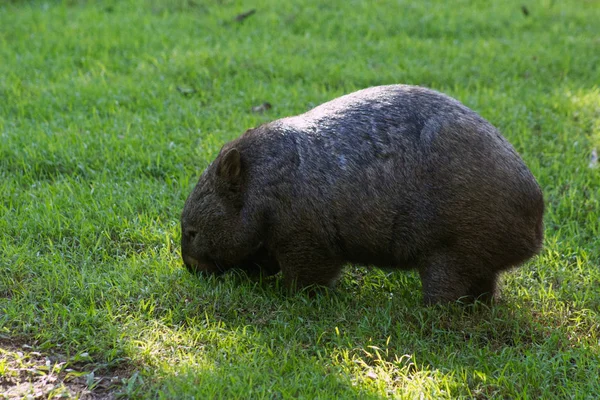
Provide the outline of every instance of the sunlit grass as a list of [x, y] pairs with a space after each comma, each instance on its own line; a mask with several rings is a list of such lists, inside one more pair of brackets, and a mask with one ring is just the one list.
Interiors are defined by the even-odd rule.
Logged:
[[[550, 398], [589, 398], [600, 392], [600, 166], [593, 166], [592, 153], [600, 151], [600, 52], [597, 23], [600, 9], [596, 2], [379, 1], [277, 2], [132, 0], [97, 2], [69, 0], [0, 2], [0, 348], [0, 381], [15, 378], [16, 361], [36, 352], [74, 364], [85, 379], [82, 387], [93, 389], [118, 374], [113, 392], [127, 397], [176, 398]], [[312, 298], [304, 294], [285, 296], [278, 277], [258, 282], [236, 275], [207, 279], [194, 278], [182, 268], [179, 253], [179, 217], [186, 196], [222, 144], [261, 122], [302, 112], [319, 103], [363, 87], [398, 82], [428, 86], [454, 96], [498, 126], [524, 158], [543, 188], [547, 205], [545, 247], [539, 258], [503, 276], [501, 301], [492, 307], [422, 306], [417, 273], [387, 273], [350, 266], [336, 289]], [[267, 100], [274, 108], [260, 115], [251, 109]], [[233, 19], [251, 8], [257, 12], [240, 23]], [[59, 385], [54, 390], [73, 394]]]

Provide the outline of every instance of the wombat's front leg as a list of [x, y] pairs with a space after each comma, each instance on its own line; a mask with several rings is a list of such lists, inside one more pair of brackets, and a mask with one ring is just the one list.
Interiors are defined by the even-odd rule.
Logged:
[[271, 276], [276, 274], [280, 271], [280, 267], [276, 259], [264, 248], [260, 248], [256, 253], [245, 262], [240, 265], [240, 269], [244, 270], [249, 276]]
[[331, 286], [335, 283], [341, 272], [343, 265], [340, 261], [334, 260], [327, 256], [325, 252], [317, 247], [299, 244], [297, 240], [294, 246], [281, 249], [277, 254], [277, 260], [280, 265], [286, 287], [292, 291], [301, 289], [310, 285]]
[[473, 257], [441, 253], [430, 257], [419, 269], [423, 290], [423, 297], [426, 304], [450, 302], [460, 300], [464, 302], [471, 302], [476, 299], [490, 302], [495, 296], [497, 273], [488, 270]]

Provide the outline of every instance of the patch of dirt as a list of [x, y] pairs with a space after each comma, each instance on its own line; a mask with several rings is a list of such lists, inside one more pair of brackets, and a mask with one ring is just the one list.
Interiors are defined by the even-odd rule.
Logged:
[[93, 363], [92, 359], [85, 353], [69, 358], [59, 354], [42, 354], [26, 343], [0, 337], [0, 399], [32, 399], [75, 398], [85, 400], [108, 399], [114, 399], [120, 396], [124, 384], [133, 373], [132, 368], [108, 368], [104, 365]]

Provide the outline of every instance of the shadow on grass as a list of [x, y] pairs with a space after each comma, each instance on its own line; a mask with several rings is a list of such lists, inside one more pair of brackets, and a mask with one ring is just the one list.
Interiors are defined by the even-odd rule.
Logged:
[[[41, 263], [34, 280], [27, 285], [47, 288], [39, 300], [32, 303], [26, 286], [14, 288], [13, 298], [0, 303], [7, 315], [0, 315], [0, 324], [38, 339], [34, 351], [59, 351], [69, 360], [88, 354], [83, 370], [88, 374], [105, 364], [103, 375], [112, 377], [115, 367], [131, 372], [129, 376], [119, 375], [117, 392], [129, 398], [152, 396], [170, 398], [291, 398], [385, 398], [390, 396], [425, 397], [518, 397], [523, 393], [538, 397], [598, 390], [598, 345], [600, 326], [596, 313], [554, 298], [547, 298], [525, 278], [530, 268], [521, 268], [521, 278], [504, 285], [509, 294], [495, 306], [422, 306], [419, 277], [415, 272], [387, 274], [379, 270], [349, 267], [335, 290], [325, 290], [313, 297], [305, 293], [285, 295], [278, 276], [259, 283], [238, 275], [200, 279], [187, 273], [176, 258], [159, 253], [151, 257], [134, 256], [126, 262], [100, 268], [88, 263], [80, 270], [44, 270]], [[521, 295], [521, 289], [532, 291]]]
[[[524, 390], [531, 394], [543, 394], [544, 379], [553, 379], [555, 374], [569, 376], [573, 360], [539, 360], [552, 357], [574, 344], [565, 332], [547, 325], [549, 321], [537, 321], [532, 310], [503, 301], [491, 307], [478, 303], [471, 306], [452, 305], [429, 307], [422, 306], [418, 277], [412, 273], [385, 274], [380, 271], [366, 272], [356, 269], [347, 274], [339, 288], [311, 296], [305, 294], [285, 295], [279, 287], [280, 279], [257, 283], [240, 276], [198, 279], [183, 273], [175, 274], [170, 286], [174, 290], [155, 300], [157, 308], [163, 310], [140, 326], [128, 326], [131, 339], [126, 345], [130, 354], [154, 371], [152, 385], [158, 396], [175, 397], [179, 396], [277, 398], [301, 397], [376, 398], [409, 394], [442, 397], [468, 396], [472, 397], [507, 396], [517, 395]], [[181, 308], [169, 310], [171, 295], [183, 301]]]

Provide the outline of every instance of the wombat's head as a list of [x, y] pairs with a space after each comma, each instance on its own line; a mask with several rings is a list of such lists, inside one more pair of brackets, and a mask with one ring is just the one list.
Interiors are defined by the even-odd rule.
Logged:
[[202, 174], [195, 188], [186, 201], [181, 219], [182, 237], [182, 258], [189, 271], [195, 273], [199, 272], [213, 274], [219, 274], [245, 261], [260, 245], [256, 232], [256, 227], [252, 225], [253, 218], [247, 218], [243, 200], [244, 172], [240, 152], [235, 147], [225, 146], [217, 158]]

